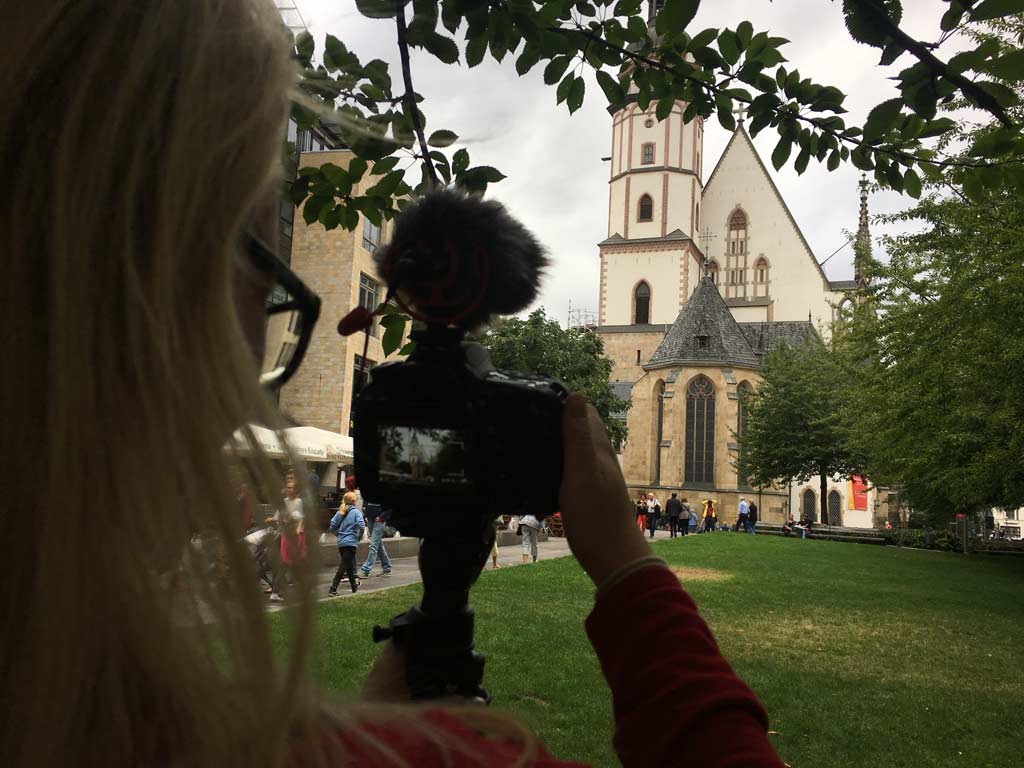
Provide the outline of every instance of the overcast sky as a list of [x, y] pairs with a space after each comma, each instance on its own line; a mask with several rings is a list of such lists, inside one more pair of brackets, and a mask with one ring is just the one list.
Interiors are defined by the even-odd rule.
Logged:
[[[609, 165], [600, 159], [610, 154], [611, 119], [601, 92], [589, 71], [584, 106], [573, 115], [555, 101], [555, 88], [543, 85], [541, 64], [521, 78], [516, 75], [513, 55], [500, 64], [488, 58], [478, 67], [446, 66], [422, 51], [412, 51], [413, 86], [426, 98], [422, 106], [430, 129], [447, 128], [456, 132], [470, 153], [473, 165], [494, 165], [508, 177], [488, 188], [488, 196], [502, 201], [547, 247], [554, 263], [542, 287], [539, 303], [564, 323], [569, 305], [596, 310], [598, 285], [598, 242], [606, 236]], [[847, 124], [861, 124], [871, 106], [898, 94], [890, 78], [911, 62], [906, 55], [890, 68], [877, 67], [879, 51], [853, 41], [844, 28], [840, 2], [821, 0], [705, 0], [691, 28], [735, 26], [746, 17], [756, 29], [791, 40], [782, 50], [788, 66], [824, 85], [834, 85], [846, 93]], [[753, 141], [820, 263], [846, 242], [843, 231], [857, 229], [859, 171], [846, 163], [831, 174], [813, 160], [802, 177], [789, 168], [774, 173], [769, 158], [778, 137], [770, 128]], [[375, 57], [390, 62], [393, 82], [400, 78], [393, 22], [363, 18], [356, 10], [354, 0], [295, 0], [320, 50], [325, 34], [335, 34], [365, 62]], [[934, 40], [945, 4], [934, 0], [904, 0], [903, 29], [922, 39]], [[704, 174], [707, 179], [731, 135], [712, 118], [706, 125]], [[823, 266], [830, 279], [852, 278], [852, 247], [847, 246]], [[909, 200], [891, 192], [872, 194], [871, 214], [907, 208]], [[884, 230], [874, 226], [875, 237]]]

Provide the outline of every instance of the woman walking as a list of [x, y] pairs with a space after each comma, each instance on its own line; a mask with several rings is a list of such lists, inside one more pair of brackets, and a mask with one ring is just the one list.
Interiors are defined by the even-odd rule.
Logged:
[[273, 602], [283, 602], [284, 598], [281, 594], [282, 581], [286, 584], [292, 581], [292, 573], [301, 568], [306, 559], [307, 551], [305, 537], [305, 528], [303, 503], [294, 472], [290, 470], [287, 474], [284, 492], [284, 512], [278, 511], [269, 521], [279, 532], [279, 564], [272, 582], [269, 600]]
[[641, 493], [637, 502], [636, 509], [636, 520], [638, 526], [642, 533], [646, 529], [647, 519], [647, 494]]
[[332, 597], [337, 596], [337, 588], [342, 578], [347, 576], [353, 594], [357, 591], [359, 583], [356, 577], [355, 557], [358, 544], [363, 534], [365, 523], [361, 512], [356, 505], [357, 498], [355, 492], [349, 491], [344, 495], [342, 507], [331, 520], [329, 531], [337, 533], [337, 542], [340, 558], [340, 562], [328, 593]]

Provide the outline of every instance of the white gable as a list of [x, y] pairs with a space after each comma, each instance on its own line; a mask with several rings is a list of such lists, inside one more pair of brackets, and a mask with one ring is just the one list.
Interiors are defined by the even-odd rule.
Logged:
[[826, 327], [832, 321], [832, 306], [842, 297], [830, 290], [829, 283], [742, 125], [735, 132], [707, 183], [702, 198], [700, 228], [709, 228], [712, 235], [706, 256], [716, 262], [720, 267], [719, 283], [725, 296], [728, 223], [730, 216], [738, 206], [747, 216], [747, 239], [746, 296], [753, 297], [754, 264], [761, 255], [769, 264], [767, 292], [771, 307], [758, 306], [755, 299], [747, 306], [735, 306], [740, 302], [730, 301], [730, 307], [738, 320], [749, 321], [764, 312], [764, 319], [779, 321], [807, 320], [809, 313], [815, 325]]

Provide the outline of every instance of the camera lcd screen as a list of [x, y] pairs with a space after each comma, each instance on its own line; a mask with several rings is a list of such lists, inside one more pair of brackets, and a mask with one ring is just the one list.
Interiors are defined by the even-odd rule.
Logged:
[[379, 477], [382, 482], [407, 485], [465, 485], [470, 482], [466, 475], [464, 437], [461, 431], [443, 428], [381, 425], [378, 429], [380, 448]]

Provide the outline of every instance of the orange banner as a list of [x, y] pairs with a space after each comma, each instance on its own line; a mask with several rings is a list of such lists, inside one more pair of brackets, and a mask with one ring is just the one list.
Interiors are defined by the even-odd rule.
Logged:
[[852, 476], [848, 484], [848, 509], [853, 510], [867, 510], [868, 506], [867, 483], [863, 477], [859, 476]]

